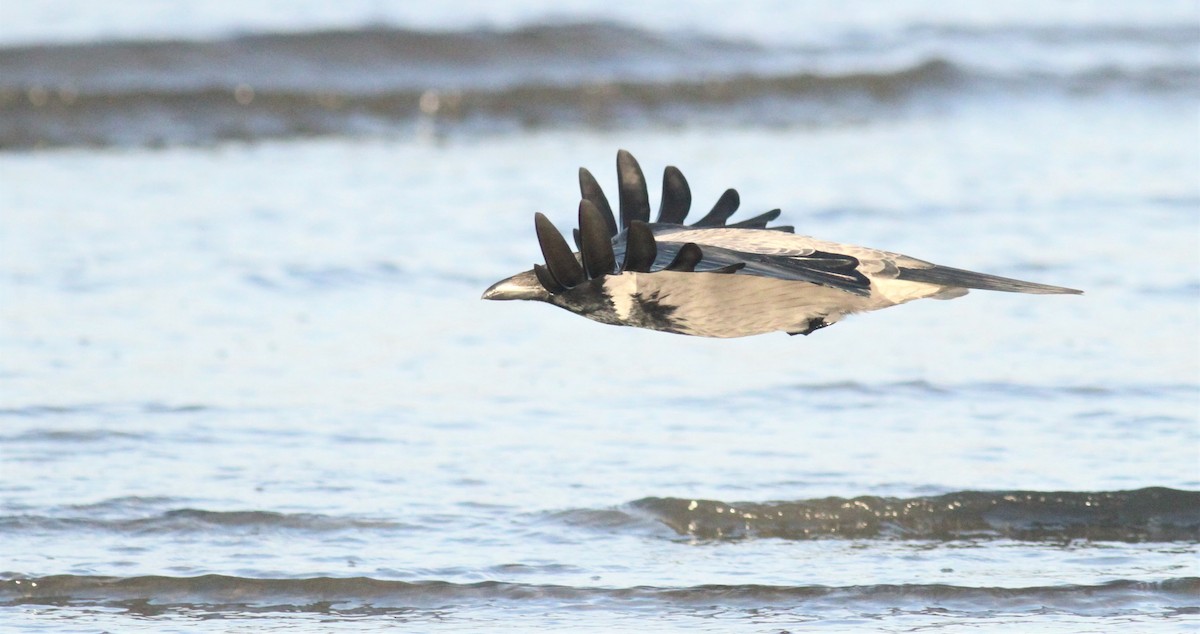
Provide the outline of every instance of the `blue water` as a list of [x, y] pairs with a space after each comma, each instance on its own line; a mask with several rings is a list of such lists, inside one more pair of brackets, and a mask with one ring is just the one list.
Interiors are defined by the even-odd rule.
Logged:
[[[666, 21], [661, 9], [621, 9], [601, 23], [595, 6], [481, 5], [452, 13], [366, 2], [271, 11], [269, 2], [131, 9], [64, 2], [4, 8], [0, 77], [0, 621], [10, 631], [333, 630], [538, 630], [876, 631], [936, 627], [951, 631], [1184, 631], [1195, 627], [1200, 583], [1200, 126], [1200, 36], [1193, 4], [1025, 6], [945, 10], [933, 4], [901, 3], [881, 13], [764, 3]], [[540, 259], [531, 221], [535, 210], [571, 227], [577, 202], [576, 169], [586, 165], [611, 192], [616, 149], [635, 153], [655, 190], [664, 164], [682, 168], [700, 207], [737, 186], [747, 215], [779, 206], [799, 233], [898, 251], [947, 265], [1085, 289], [1081, 298], [978, 293], [852, 317], [811, 336], [708, 340], [600, 325], [543, 305], [480, 302], [482, 289]], [[453, 55], [465, 39], [480, 46], [474, 59]], [[365, 40], [390, 43], [360, 58]]]

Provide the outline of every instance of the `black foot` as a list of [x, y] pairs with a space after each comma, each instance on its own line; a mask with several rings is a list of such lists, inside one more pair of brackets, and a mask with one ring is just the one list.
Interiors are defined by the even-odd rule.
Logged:
[[826, 322], [823, 317], [815, 317], [809, 319], [805, 329], [797, 331], [791, 331], [787, 333], [792, 336], [799, 335], [808, 335], [816, 330], [833, 325], [829, 322]]

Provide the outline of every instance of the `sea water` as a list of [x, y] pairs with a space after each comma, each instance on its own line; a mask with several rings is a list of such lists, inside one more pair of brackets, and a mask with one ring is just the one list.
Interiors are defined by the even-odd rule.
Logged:
[[[524, 2], [504, 12], [488, 3], [454, 12], [373, 3], [303, 4], [288, 12], [268, 3], [124, 4], [98, 12], [87, 2], [4, 8], [0, 92], [0, 630], [19, 631], [441, 630], [942, 631], [1183, 631], [1196, 626], [1200, 600], [1200, 86], [1198, 17], [1191, 3], [1117, 7], [1104, 3], [949, 10], [936, 3], [831, 7], [788, 3], [712, 4], [688, 12]], [[480, 302], [484, 287], [541, 259], [530, 221], [538, 210], [566, 229], [575, 223], [577, 167], [587, 166], [614, 197], [617, 148], [639, 157], [656, 202], [662, 166], [676, 164], [690, 180], [698, 216], [729, 186], [740, 190], [744, 217], [778, 207], [799, 233], [898, 251], [937, 263], [1085, 290], [1083, 297], [974, 293], [849, 318], [810, 336], [707, 340], [599, 325], [543, 304]]]

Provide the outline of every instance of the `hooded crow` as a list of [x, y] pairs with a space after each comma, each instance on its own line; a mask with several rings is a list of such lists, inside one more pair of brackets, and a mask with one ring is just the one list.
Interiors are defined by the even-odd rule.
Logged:
[[922, 298], [952, 299], [975, 289], [1037, 294], [1082, 294], [1078, 290], [1023, 281], [937, 265], [900, 254], [795, 235], [791, 226], [767, 226], [781, 214], [778, 208], [731, 225], [728, 221], [740, 205], [737, 190], [727, 189], [708, 214], [690, 226], [684, 224], [691, 205], [691, 193], [684, 175], [672, 165], [665, 169], [657, 221], [651, 223], [648, 190], [642, 170], [632, 155], [622, 149], [617, 156], [620, 225], [596, 179], [584, 167], [579, 170], [581, 197], [574, 240], [579, 251], [573, 252], [560, 232], [542, 213], [535, 214], [535, 230], [546, 262], [491, 285], [482, 299], [543, 301], [599, 322], [697, 336], [729, 338], [779, 331], [807, 335], [850, 314], [880, 309]]

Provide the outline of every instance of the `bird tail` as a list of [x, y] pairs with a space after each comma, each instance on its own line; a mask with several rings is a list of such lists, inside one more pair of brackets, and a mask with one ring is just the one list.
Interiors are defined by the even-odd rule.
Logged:
[[1083, 291], [1070, 288], [1036, 283], [969, 271], [945, 266], [934, 265], [929, 268], [899, 268], [897, 279], [953, 287], [1008, 292], [1039, 294], [1083, 294]]

